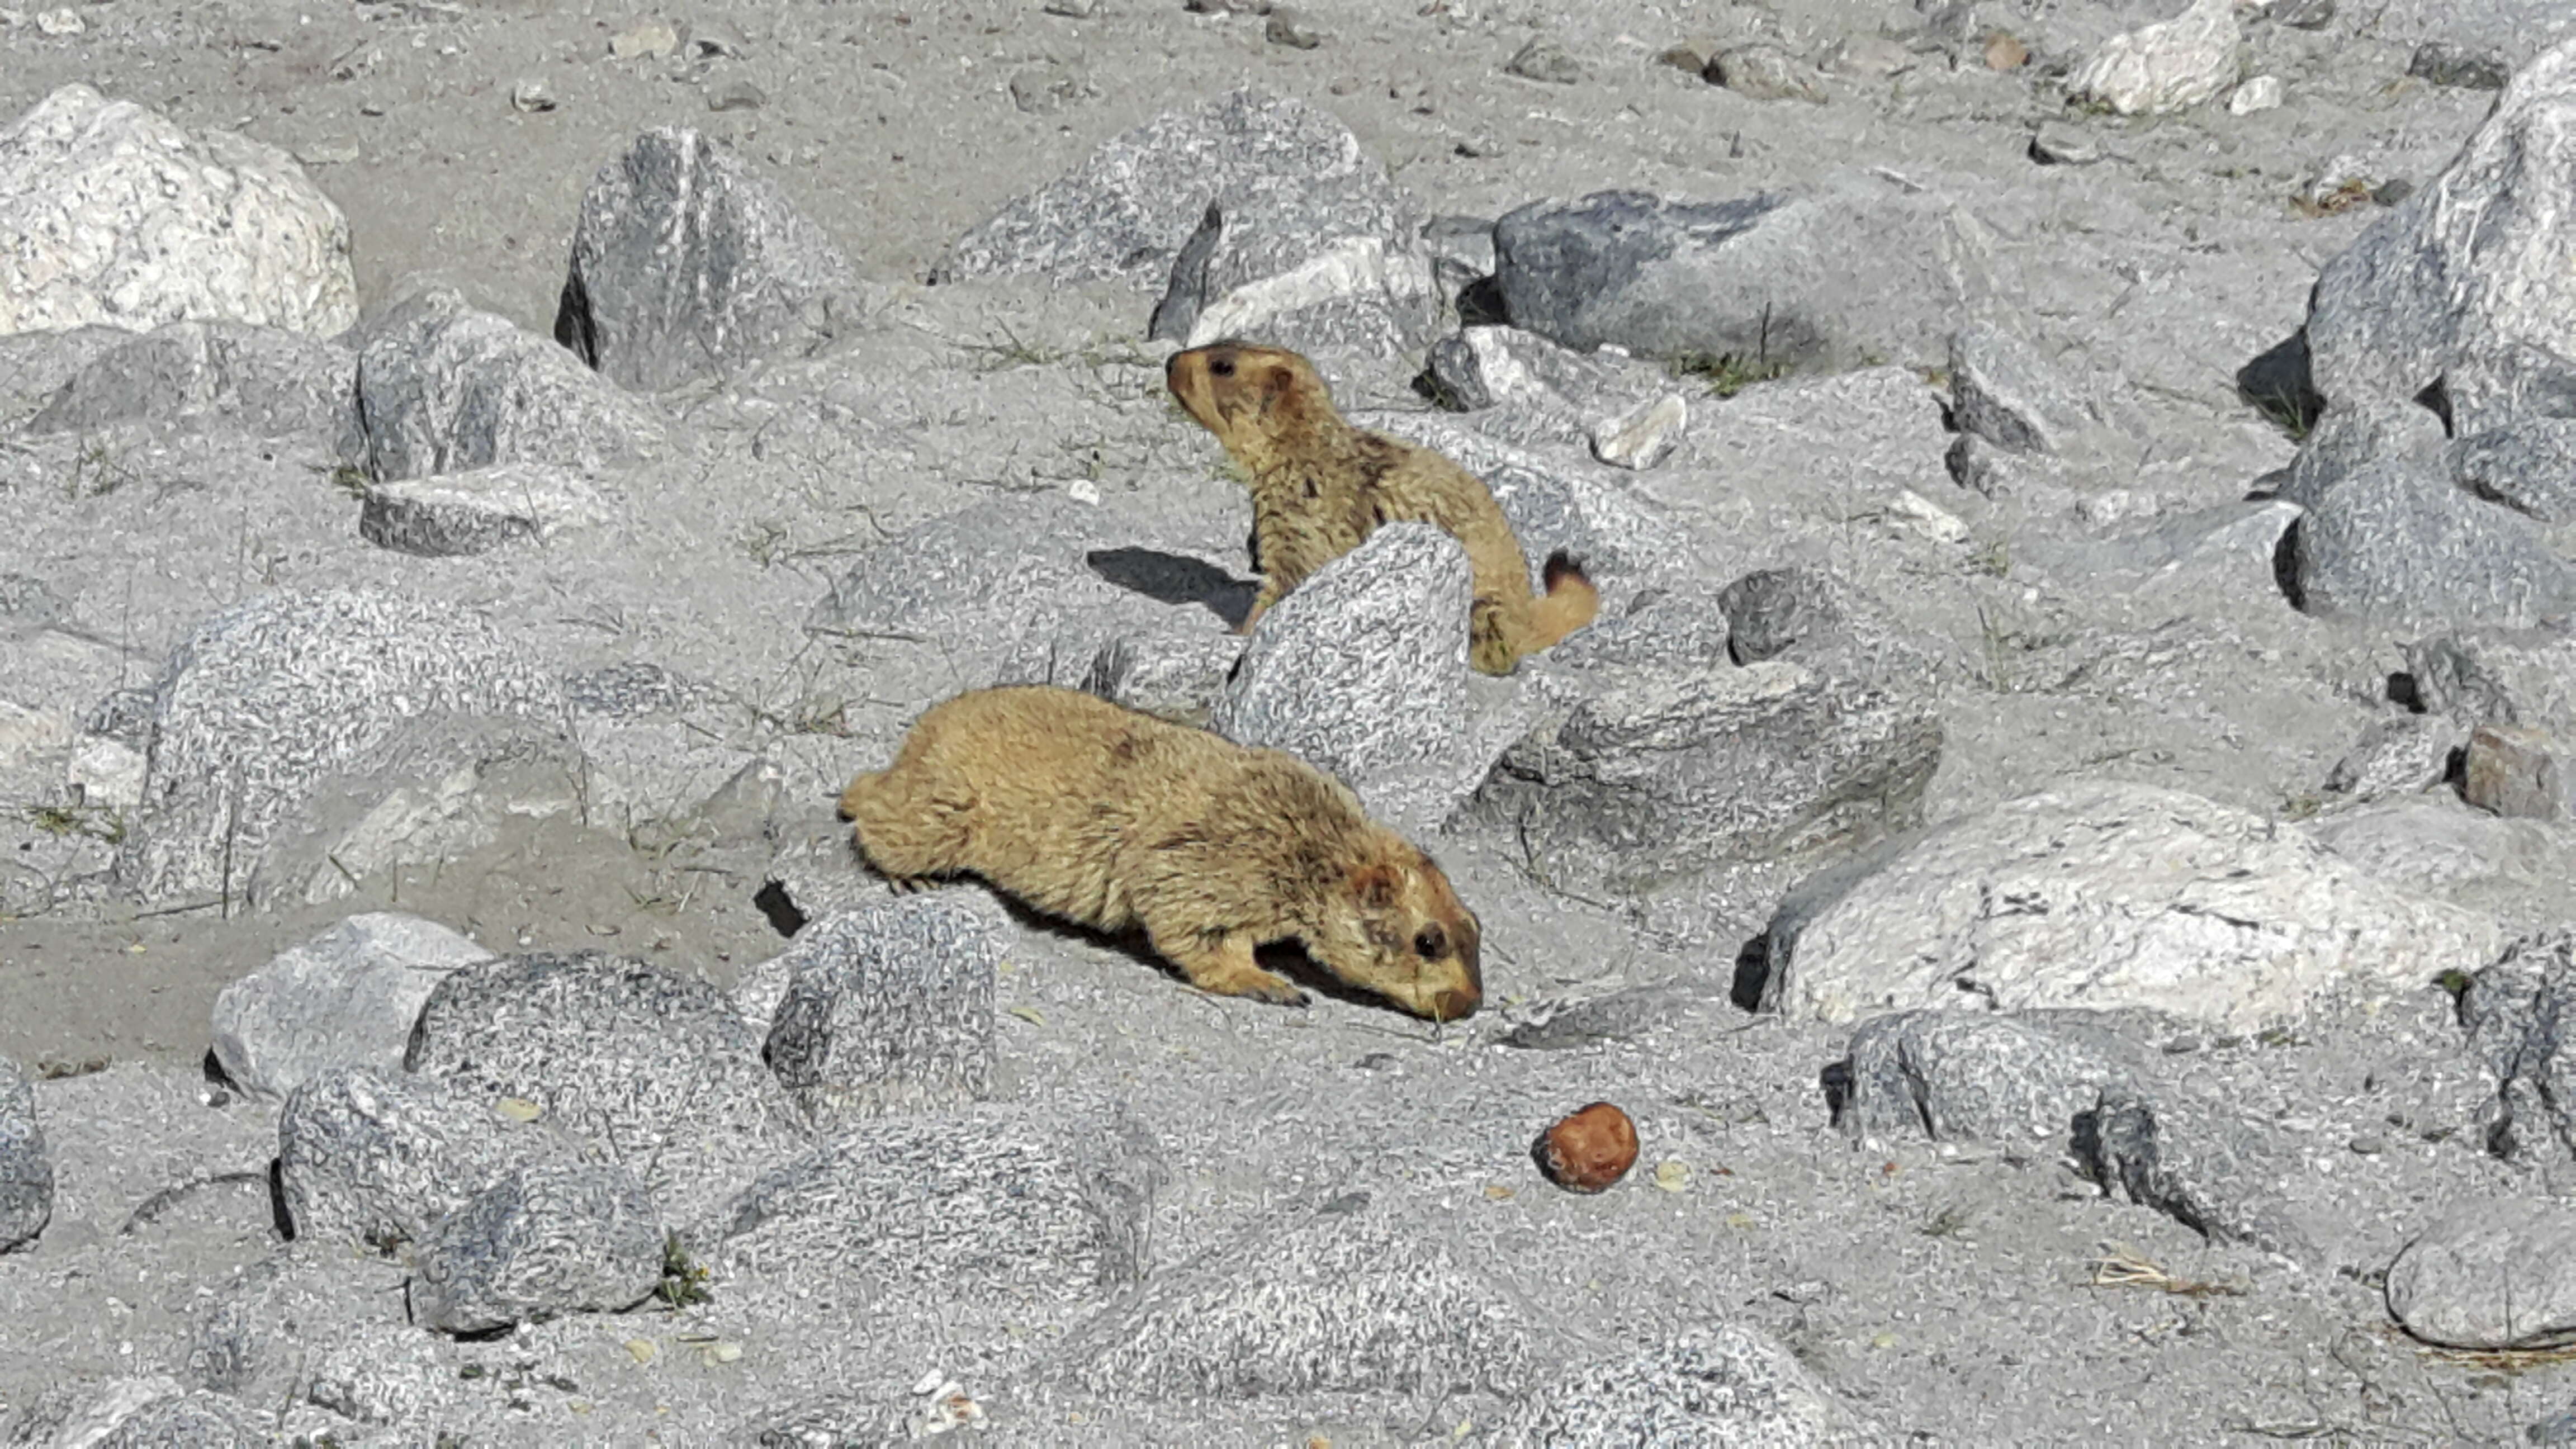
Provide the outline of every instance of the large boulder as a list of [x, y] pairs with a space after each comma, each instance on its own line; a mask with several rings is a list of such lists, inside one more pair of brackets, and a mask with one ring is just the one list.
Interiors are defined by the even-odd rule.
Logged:
[[315, 1074], [289, 1095], [279, 1116], [277, 1170], [281, 1203], [298, 1241], [387, 1247], [420, 1240], [435, 1223], [510, 1173], [533, 1163], [581, 1161], [588, 1147], [543, 1121], [529, 1121], [531, 1104], [425, 1077], [361, 1066]]
[[536, 953], [467, 967], [444, 978], [424, 1005], [406, 1059], [406, 1068], [485, 1098], [509, 1096], [535, 1105], [549, 1122], [590, 1139], [644, 1178], [674, 1225], [693, 1224], [769, 1162], [805, 1146], [805, 1119], [762, 1059], [762, 1035], [716, 987], [630, 960], [594, 953]]
[[1557, 710], [1504, 754], [1469, 806], [1473, 816], [1518, 840], [1550, 878], [1575, 888], [1646, 892], [1721, 865], [1759, 860], [1816, 862], [1919, 825], [1922, 796], [1939, 761], [1942, 733], [1937, 714], [1921, 702], [1775, 660], [1753, 664], [1604, 670], [1581, 697]]
[[451, 289], [430, 289], [386, 309], [353, 334], [358, 350], [357, 397], [363, 428], [350, 459], [378, 482], [469, 470], [508, 462], [532, 462], [590, 471], [653, 454], [662, 446], [663, 428], [649, 406], [588, 369], [571, 352], [498, 316], [474, 310]]
[[278, 328], [223, 321], [171, 323], [104, 353], [81, 369], [26, 426], [31, 433], [92, 432], [130, 426], [149, 431], [216, 430], [262, 437], [302, 437], [336, 450], [357, 424], [353, 404], [355, 354], [344, 344]]
[[1395, 523], [1378, 528], [1361, 546], [1315, 572], [1259, 620], [1239, 664], [1211, 711], [1210, 728], [1240, 744], [1285, 750], [1344, 780], [1373, 816], [1409, 835], [1433, 831], [1481, 780], [1524, 717], [1488, 706], [1489, 688], [1471, 689], [1466, 650], [1472, 577], [1464, 549], [1452, 536], [1426, 523]]
[[54, 91], [0, 132], [0, 207], [16, 240], [0, 254], [0, 334], [105, 323], [140, 332], [182, 320], [245, 322], [319, 336], [339, 334], [356, 320], [347, 220], [286, 152], [226, 129], [193, 136], [154, 112], [75, 82]]
[[1713, 1449], [1733, 1445], [1856, 1442], [1871, 1436], [1871, 1424], [1778, 1342], [1736, 1324], [1695, 1329], [1640, 1352], [1581, 1363], [1538, 1384], [1499, 1433], [1506, 1442], [1550, 1445], [1565, 1449], [1639, 1449], [1649, 1445], [1685, 1449]]
[[1510, 323], [1582, 351], [1613, 343], [1637, 354], [1675, 360], [1734, 360], [1743, 366], [1848, 367], [1876, 361], [1937, 362], [1962, 315], [1985, 290], [1983, 237], [1963, 213], [1875, 178], [1839, 176], [1812, 190], [1699, 204], [1635, 192], [1601, 192], [1573, 201], [1539, 201], [1507, 214], [1495, 225], [1496, 279]]
[[2295, 605], [2311, 614], [2398, 628], [2461, 626], [2526, 627], [2576, 608], [2576, 567], [2554, 552], [2533, 521], [2454, 486], [2435, 460], [2405, 455], [2379, 459], [2338, 480], [2288, 532], [2286, 577]]
[[1954, 821], [1877, 858], [1826, 871], [1799, 888], [1779, 909], [1766, 935], [1767, 966], [1759, 994], [1764, 1007], [1833, 1022], [1903, 1008], [2003, 1011], [2062, 1006], [2147, 1007], [2239, 1032], [2300, 1017], [2324, 991], [2387, 992], [2418, 988], [2447, 970], [2483, 968], [2504, 943], [2492, 919], [2389, 887], [2280, 823], [2182, 792], [2119, 782], [2078, 780]]
[[397, 912], [354, 915], [229, 985], [218, 995], [213, 1014], [213, 1053], [230, 1081], [250, 1094], [278, 1099], [312, 1077], [343, 1066], [399, 1070], [420, 1007], [447, 972], [491, 958], [492, 953], [446, 927]]
[[819, 1130], [829, 1130], [844, 1121], [894, 1111], [954, 1105], [991, 1096], [995, 1087], [993, 993], [1003, 940], [991, 913], [971, 892], [943, 891], [906, 898], [808, 923], [787, 951], [755, 971], [777, 979], [775, 1011], [748, 1010], [755, 1024], [767, 1022], [765, 1059]]
[[454, 608], [379, 592], [331, 591], [264, 595], [207, 621], [174, 653], [154, 691], [144, 800], [118, 867], [125, 880], [147, 897], [239, 891], [271, 842], [331, 781], [379, 762], [371, 758], [440, 720], [509, 720], [552, 729], [563, 708], [556, 683], [492, 623]]
[[1255, 178], [1215, 198], [1174, 260], [1167, 288], [1150, 321], [1149, 336], [1193, 347], [1225, 338], [1253, 337], [1318, 358], [1390, 359], [1416, 352], [1431, 339], [1444, 307], [1412, 207], [1382, 171], [1371, 167], [1325, 181], [1301, 176]]
[[614, 514], [608, 497], [579, 471], [555, 465], [521, 462], [375, 484], [367, 487], [359, 522], [359, 534], [370, 543], [398, 552], [429, 557], [469, 556], [490, 552], [522, 541], [547, 541], [564, 529], [603, 522]]
[[2128, 1085], [2148, 1078], [2145, 1054], [2114, 1030], [2060, 1013], [1992, 1015], [1916, 1010], [1871, 1017], [1854, 1029], [1843, 1059], [1826, 1073], [1835, 1126], [1854, 1136], [1907, 1135], [1940, 1141], [1973, 1140], [2064, 1145], [2079, 1115], [2099, 1107], [2105, 1087]]
[[6, 1252], [34, 1239], [51, 1218], [55, 1175], [41, 1124], [37, 1119], [32, 1084], [14, 1061], [0, 1056], [0, 1252]]
[[625, 387], [657, 392], [706, 373], [720, 373], [772, 352], [810, 348], [832, 337], [838, 304], [857, 293], [857, 276], [839, 247], [770, 180], [754, 171], [726, 145], [691, 129], [664, 127], [645, 132], [595, 175], [584, 195], [554, 329], [555, 338], [605, 376]]
[[2385, 1294], [2390, 1314], [2416, 1338], [2447, 1347], [2482, 1350], [2521, 1350], [2558, 1347], [2576, 1341], [2576, 1208], [2559, 1201], [2527, 1197], [2501, 1197], [2457, 1202], [2399, 1254], [2386, 1272]]
[[2564, 1180], [2576, 1162], [2576, 1039], [2576, 937], [2562, 931], [2516, 941], [2493, 965], [2475, 975], [2460, 996], [2460, 1018], [2467, 1034], [2467, 1047], [2495, 1084], [2495, 1095], [2480, 1112], [2485, 1144], [2495, 1155], [2538, 1167]]
[[632, 1307], [651, 1295], [663, 1277], [667, 1238], [650, 1193], [632, 1172], [613, 1165], [548, 1163], [517, 1169], [437, 1223], [414, 1249], [409, 1301], [415, 1323], [453, 1334], [480, 1333], [576, 1312], [613, 1312]]
[[1075, 171], [1017, 199], [954, 243], [935, 275], [941, 282], [1033, 273], [1069, 283], [1114, 278], [1164, 282], [1179, 252], [1206, 218], [1210, 203], [1257, 183], [1328, 187], [1382, 171], [1336, 117], [1297, 100], [1241, 89], [1189, 109], [1168, 112], [1106, 141]]

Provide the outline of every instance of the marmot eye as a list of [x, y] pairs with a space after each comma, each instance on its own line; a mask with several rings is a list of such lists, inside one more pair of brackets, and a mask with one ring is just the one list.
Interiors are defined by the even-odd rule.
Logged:
[[1434, 960], [1444, 955], [1448, 948], [1447, 938], [1441, 928], [1435, 925], [1426, 927], [1415, 937], [1414, 948], [1421, 957]]
[[1210, 360], [1209, 370], [1212, 375], [1219, 377], [1231, 377], [1235, 372], [1235, 364], [1231, 358], [1222, 357]]

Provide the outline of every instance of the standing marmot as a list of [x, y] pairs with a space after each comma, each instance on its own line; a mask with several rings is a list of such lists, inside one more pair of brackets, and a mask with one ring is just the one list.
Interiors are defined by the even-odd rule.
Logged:
[[839, 802], [870, 865], [899, 882], [967, 872], [1045, 911], [1107, 931], [1142, 925], [1153, 946], [1204, 991], [1302, 1005], [1304, 993], [1255, 963], [1256, 946], [1293, 937], [1330, 973], [1435, 1021], [1465, 1018], [1480, 1006], [1479, 924], [1426, 853], [1364, 815], [1358, 799], [1340, 783], [1286, 753], [1245, 747], [1065, 688], [1020, 685], [967, 692], [933, 706], [914, 724], [889, 769], [856, 777]]
[[1474, 571], [1469, 654], [1477, 670], [1507, 675], [1521, 656], [1549, 647], [1592, 621], [1599, 596], [1583, 571], [1560, 551], [1546, 561], [1546, 594], [1533, 595], [1520, 543], [1486, 485], [1468, 470], [1433, 450], [1351, 425], [1340, 414], [1308, 359], [1288, 351], [1224, 341], [1177, 353], [1167, 363], [1167, 386], [1192, 417], [1214, 434], [1249, 475], [1254, 506], [1256, 565], [1266, 576], [1242, 629], [1318, 568], [1355, 548], [1382, 523], [1401, 520], [1431, 522], [1463, 543]]

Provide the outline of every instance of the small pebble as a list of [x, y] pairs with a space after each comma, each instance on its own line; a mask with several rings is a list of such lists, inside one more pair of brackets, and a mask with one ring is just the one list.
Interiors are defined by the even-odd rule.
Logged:
[[38, 13], [35, 19], [36, 28], [43, 35], [57, 37], [77, 35], [86, 31], [86, 24], [77, 12], [67, 7]]
[[515, 110], [525, 113], [540, 113], [555, 110], [557, 103], [543, 79], [522, 79], [515, 84], [511, 93], [511, 102]]
[[1638, 1141], [1633, 1123], [1624, 1111], [1608, 1102], [1594, 1102], [1559, 1120], [1544, 1131], [1533, 1147], [1533, 1156], [1548, 1178], [1569, 1191], [1588, 1194], [1604, 1191], [1631, 1170], [1638, 1156]]
[[2007, 32], [1999, 32], [1989, 35], [1983, 46], [1983, 62], [1988, 69], [1995, 71], [2008, 71], [2020, 68], [2030, 60], [2031, 54], [2026, 44]]
[[2072, 127], [2057, 123], [2043, 124], [2034, 134], [2027, 150], [2031, 159], [2043, 165], [2089, 165], [2101, 160], [2101, 150], [2086, 134]]
[[1265, 23], [1265, 38], [1269, 43], [1295, 49], [1310, 50], [1320, 47], [1325, 37], [1301, 11], [1282, 7], [1272, 9]]
[[680, 41], [677, 29], [667, 22], [656, 20], [638, 24], [612, 37], [609, 47], [611, 56], [618, 59], [659, 58], [670, 55], [678, 49]]
[[1554, 42], [1538, 37], [1525, 45], [1505, 66], [1506, 73], [1539, 82], [1570, 85], [1579, 83], [1584, 76], [1580, 63]]
[[2280, 107], [2283, 103], [2284, 93], [2283, 84], [2277, 76], [2267, 74], [2253, 77], [2238, 87], [2227, 105], [2231, 113], [2239, 116]]
[[737, 77], [722, 81], [708, 87], [705, 93], [709, 110], [718, 112], [759, 108], [766, 103], [767, 96], [759, 88], [747, 79]]

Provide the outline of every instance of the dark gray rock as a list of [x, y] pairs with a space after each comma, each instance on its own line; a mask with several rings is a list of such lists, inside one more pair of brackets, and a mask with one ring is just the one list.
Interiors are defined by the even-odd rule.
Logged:
[[92, 432], [128, 425], [166, 432], [217, 430], [260, 437], [308, 437], [334, 449], [357, 424], [352, 405], [356, 360], [349, 346], [282, 329], [229, 322], [178, 322], [119, 345], [84, 366], [26, 426], [31, 433]]
[[2498, 1157], [2529, 1163], [2561, 1176], [2576, 1163], [2576, 1048], [2567, 1038], [2576, 1034], [2576, 936], [2555, 932], [2514, 941], [2495, 963], [2476, 973], [2460, 994], [2460, 1019], [2466, 1033], [2466, 1051], [2482, 1063], [2497, 1085], [2495, 1099], [2482, 1110], [2480, 1123], [2488, 1149]]
[[1358, 794], [1372, 816], [1408, 835], [1433, 831], [1476, 786], [1514, 732], [1511, 701], [1486, 688], [1472, 691], [1466, 655], [1472, 578], [1465, 551], [1454, 538], [1430, 524], [1391, 523], [1305, 580], [1258, 621], [1241, 661], [1210, 711], [1210, 729], [1236, 743], [1284, 750], [1342, 779]]
[[1441, 1394], [1465, 1389], [1517, 1395], [1542, 1362], [1543, 1316], [1489, 1259], [1450, 1244], [1450, 1230], [1433, 1215], [1368, 1200], [1363, 1193], [1260, 1225], [1236, 1242], [1147, 1282], [1066, 1336], [1057, 1371], [1081, 1390], [1122, 1399], [1237, 1399], [1330, 1392]]
[[1194, 347], [1225, 338], [1253, 337], [1318, 358], [1390, 359], [1418, 351], [1429, 342], [1445, 312], [1412, 206], [1381, 170], [1367, 169], [1325, 179], [1298, 176], [1250, 178], [1213, 199], [1173, 262], [1167, 287], [1150, 320], [1148, 336]]
[[663, 427], [649, 406], [586, 368], [572, 353], [495, 315], [472, 310], [457, 293], [439, 288], [410, 298], [356, 328], [358, 405], [362, 431], [348, 457], [379, 482], [476, 469], [500, 463], [534, 462], [587, 471], [651, 455], [662, 447]]
[[580, 473], [554, 465], [523, 461], [368, 486], [358, 527], [367, 542], [399, 552], [428, 557], [451, 557], [487, 553], [516, 542], [547, 539], [564, 528], [603, 521], [610, 511], [598, 488]]
[[783, 991], [766, 1036], [765, 1058], [817, 1129], [825, 1132], [856, 1118], [898, 1111], [947, 1106], [988, 1097], [995, 1091], [994, 979], [1004, 945], [989, 910], [970, 892], [946, 891], [919, 895], [808, 923], [783, 955], [754, 970], [758, 975], [785, 975]]
[[362, 1066], [317, 1074], [289, 1094], [279, 1118], [278, 1175], [283, 1208], [299, 1242], [386, 1247], [419, 1240], [435, 1223], [514, 1170], [539, 1162], [580, 1160], [590, 1149], [543, 1121], [525, 1121], [533, 1104], [505, 1103], [499, 1095], [467, 1092], [440, 1080]]
[[267, 965], [233, 982], [219, 994], [213, 1012], [212, 1051], [231, 1083], [252, 1095], [278, 1099], [314, 1076], [345, 1066], [398, 1071], [421, 1005], [446, 972], [491, 958], [492, 953], [441, 925], [398, 913], [372, 913], [349, 917], [320, 935], [271, 959]]
[[2241, 1117], [2214, 1104], [2174, 1095], [2147, 1096], [2130, 1087], [2106, 1088], [2097, 1107], [2078, 1116], [2071, 1139], [2076, 1160], [2105, 1192], [2160, 1211], [2216, 1242], [2244, 1244], [2312, 1266], [2319, 1260], [2318, 1242], [2305, 1223], [2279, 1207], [2287, 1182], [2310, 1171], [2296, 1142], [2268, 1124]]
[[874, 1307], [882, 1301], [1082, 1302], [1138, 1281], [1147, 1271], [1147, 1236], [1161, 1171], [1140, 1134], [1118, 1125], [1088, 1124], [1076, 1131], [1009, 1109], [983, 1108], [956, 1115], [880, 1119], [854, 1124], [798, 1160], [777, 1167], [744, 1190], [718, 1225], [717, 1257], [726, 1271], [795, 1285], [825, 1300]]
[[550, 1163], [520, 1168], [477, 1195], [430, 1230], [414, 1250], [409, 1303], [414, 1323], [453, 1334], [478, 1333], [577, 1312], [617, 1312], [649, 1298], [662, 1277], [667, 1239], [652, 1197], [634, 1173], [612, 1165]]
[[2511, 65], [2502, 53], [2438, 41], [2426, 41], [2416, 49], [2409, 62], [2408, 74], [2436, 85], [2473, 89], [2502, 90], [2509, 79]]
[[2576, 608], [2576, 571], [2550, 548], [2529, 519], [2467, 494], [2424, 459], [2384, 458], [2342, 478], [2292, 528], [2287, 545], [2292, 603], [2306, 613], [2396, 627], [2526, 627]]
[[2518, 725], [2576, 738], [2576, 635], [2560, 627], [2526, 630], [2464, 630], [2430, 636], [2403, 646], [2417, 706], [2452, 723], [2463, 733], [2485, 724]]
[[1864, 680], [1919, 685], [1929, 680], [1934, 661], [1927, 649], [1907, 637], [1887, 609], [1838, 576], [1812, 566], [1760, 569], [1730, 582], [1717, 596], [1717, 611], [1726, 628], [1727, 656], [1741, 666], [1774, 659], [1799, 664], [1820, 673]]
[[2152, 1081], [2146, 1053], [2111, 1029], [2047, 1012], [2007, 1015], [1910, 1010], [1871, 1018], [1855, 1028], [1844, 1059], [1826, 1073], [1836, 1126], [1854, 1136], [1903, 1134], [1941, 1141], [1964, 1139], [2063, 1145], [2068, 1144], [2078, 1118], [2099, 1108], [2105, 1088], [2135, 1089]]
[[1241, 89], [1190, 109], [1167, 112], [1105, 142], [1075, 171], [1015, 201], [956, 241], [934, 275], [941, 282], [1034, 272], [1067, 282], [1114, 278], [1161, 282], [1212, 202], [1241, 185], [1263, 179], [1324, 185], [1378, 169], [1349, 130], [1330, 114], [1297, 101]]
[[1969, 300], [1984, 289], [1981, 243], [1947, 207], [1873, 179], [1845, 176], [1802, 194], [1770, 193], [1724, 202], [1690, 203], [1634, 192], [1604, 192], [1573, 201], [1534, 201], [1496, 223], [1496, 278], [1510, 322], [1580, 351], [1614, 343], [1640, 355], [1670, 360], [1732, 358], [1749, 363], [1844, 367], [1880, 360], [1934, 361]]
[[769, 353], [813, 351], [832, 339], [859, 284], [848, 260], [827, 234], [725, 144], [690, 129], [664, 127], [645, 132], [595, 175], [584, 195], [553, 337], [611, 381], [641, 391], [661, 391], [702, 375], [726, 373]]
[[1541, 1383], [1497, 1431], [1505, 1442], [1550, 1445], [1565, 1449], [1641, 1449], [1644, 1445], [1707, 1449], [1728, 1445], [1859, 1442], [1876, 1436], [1874, 1426], [1779, 1343], [1742, 1325], [1721, 1324], [1695, 1329], [1641, 1352], [1579, 1364]]
[[768, 1163], [806, 1145], [803, 1115], [762, 1060], [762, 1035], [715, 986], [667, 974], [640, 961], [585, 953], [517, 955], [452, 973], [438, 985], [423, 1009], [405, 1064], [411, 1072], [443, 1078], [462, 1092], [533, 1101], [551, 1123], [589, 1139], [644, 1179], [675, 1226], [694, 1223]]
[[0, 1253], [31, 1242], [50, 1220], [54, 1190], [54, 1172], [42, 1125], [37, 1119], [32, 1084], [13, 1060], [0, 1056]]
[[2452, 473], [2459, 485], [2475, 496], [2505, 506], [2545, 524], [2576, 523], [2576, 418], [2533, 417], [2499, 430], [2461, 439], [2448, 450]]
[[2333, 406], [2408, 403], [2461, 365], [2533, 344], [2563, 356], [2573, 351], [2563, 319], [2576, 313], [2576, 282], [2562, 264], [2571, 246], [2564, 188], [2553, 180], [2576, 166], [2576, 45], [2561, 44], [2514, 77], [2492, 111], [2435, 180], [2397, 206], [2323, 268], [2312, 294], [2306, 329], [2316, 387]]
[[2561, 1202], [2516, 1196], [2472, 1199], [2451, 1204], [2441, 1217], [2402, 1250], [2387, 1270], [2385, 1292], [2389, 1312], [2410, 1334], [2427, 1342], [2465, 1350], [2541, 1350], [2576, 1342], [2576, 1209]]
[[264, 595], [205, 622], [172, 655], [155, 690], [145, 795], [118, 867], [124, 881], [147, 898], [239, 892], [270, 843], [330, 780], [437, 717], [522, 720], [551, 729], [562, 713], [558, 689], [525, 652], [485, 619], [445, 606], [372, 591]]
[[1522, 842], [1536, 867], [1567, 887], [1643, 891], [1734, 861], [1819, 861], [1919, 824], [1922, 795], [1939, 760], [1942, 733], [1937, 714], [1924, 704], [1777, 661], [1737, 668], [1633, 669], [1602, 680], [1593, 691], [1510, 748], [1473, 799], [1470, 815]]
[[2316, 505], [2343, 479], [2376, 461], [2404, 459], [2417, 464], [2428, 479], [2448, 471], [2441, 453], [2448, 443], [2440, 417], [2430, 409], [2411, 403], [2399, 405], [2368, 403], [2334, 407], [2324, 412], [2304, 439], [2277, 489], [2277, 496], [2306, 507]]

